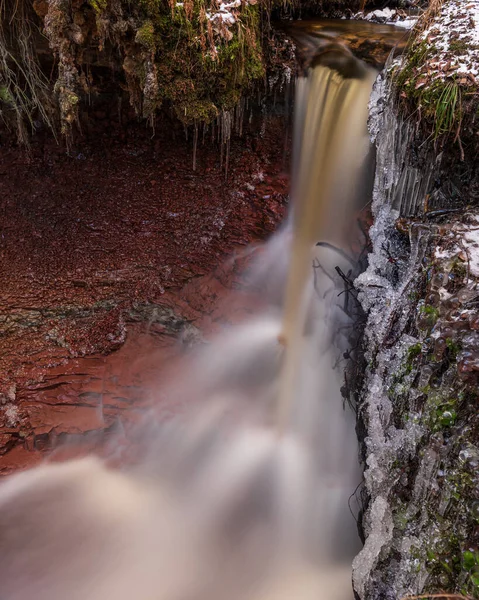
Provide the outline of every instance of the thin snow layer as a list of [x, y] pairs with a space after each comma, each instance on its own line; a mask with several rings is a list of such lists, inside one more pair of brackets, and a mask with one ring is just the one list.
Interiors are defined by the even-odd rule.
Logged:
[[458, 259], [462, 261], [468, 270], [469, 275], [475, 277], [479, 277], [479, 215], [475, 214], [469, 215], [468, 223], [456, 222], [444, 236], [440, 240], [434, 251], [434, 258], [444, 260], [450, 259], [453, 260]]
[[469, 76], [475, 84], [475, 77], [479, 75], [479, 0], [448, 0], [444, 5], [430, 26], [421, 34], [420, 39], [426, 41], [436, 49], [436, 60], [427, 62], [427, 68], [434, 73], [435, 78], [444, 77]]

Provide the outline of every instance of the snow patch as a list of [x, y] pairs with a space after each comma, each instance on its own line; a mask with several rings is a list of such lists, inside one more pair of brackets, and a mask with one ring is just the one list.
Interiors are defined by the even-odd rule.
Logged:
[[399, 12], [393, 9], [386, 8], [381, 10], [377, 10], [367, 13], [360, 12], [353, 16], [353, 19], [362, 20], [391, 25], [405, 29], [412, 29], [416, 24], [418, 19], [415, 17], [411, 17], [403, 18]]
[[434, 62], [430, 62], [428, 66], [436, 71], [434, 78], [443, 78], [447, 76], [479, 76], [479, 56], [477, 51], [479, 47], [479, 0], [470, 0], [466, 3], [462, 0], [449, 0], [442, 8], [440, 12], [431, 25], [421, 34], [420, 39], [435, 47], [437, 54], [437, 58]]
[[382, 10], [376, 10], [367, 14], [365, 17], [365, 20], [376, 20], [385, 22], [392, 19], [395, 16], [396, 12], [394, 9], [386, 8]]
[[255, 5], [258, 0], [234, 0], [228, 3], [220, 2], [218, 8], [205, 12], [207, 20], [211, 22], [214, 31], [217, 36], [229, 42], [233, 37], [233, 33], [230, 28], [240, 21], [240, 14], [242, 6]]
[[474, 277], [479, 277], [479, 215], [469, 215], [469, 223], [456, 222], [450, 229], [449, 235], [443, 237], [434, 250], [434, 258], [438, 260], [445, 261], [450, 260], [451, 262], [455, 260], [460, 260], [468, 270], [470, 275]]

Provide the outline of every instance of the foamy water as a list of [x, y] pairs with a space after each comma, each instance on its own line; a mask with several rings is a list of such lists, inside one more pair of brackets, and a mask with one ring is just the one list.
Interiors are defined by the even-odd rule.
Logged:
[[[347, 328], [354, 325], [343, 310], [342, 285], [334, 266], [348, 270], [343, 258], [332, 249], [314, 247], [318, 237], [340, 244], [338, 221], [346, 216], [360, 162], [353, 149], [364, 143], [369, 74], [361, 80], [345, 80], [320, 65], [299, 87], [296, 149], [302, 148], [297, 161], [301, 183], [295, 186], [296, 202], [291, 224], [272, 238], [249, 275], [251, 283], [262, 293], [264, 310], [243, 324], [230, 329], [189, 357], [170, 391], [179, 405], [191, 407], [162, 425], [151, 414], [138, 432], [145, 447], [135, 466], [115, 471], [94, 457], [58, 464], [49, 464], [9, 478], [0, 488], [0, 600], [101, 600], [219, 600], [224, 598], [256, 600], [322, 599], [345, 600], [352, 598], [351, 562], [359, 547], [353, 516], [349, 515], [348, 500], [360, 480], [353, 412], [344, 409], [340, 389], [343, 382], [342, 368], [333, 368], [348, 344]], [[347, 169], [351, 181], [343, 182], [337, 169]], [[321, 270], [310, 268], [313, 258], [321, 264]], [[325, 158], [330, 172], [319, 166]], [[312, 107], [311, 102], [323, 102], [322, 108]]]

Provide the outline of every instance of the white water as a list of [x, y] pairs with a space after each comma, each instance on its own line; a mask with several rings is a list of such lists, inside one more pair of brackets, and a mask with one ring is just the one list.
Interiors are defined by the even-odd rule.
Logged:
[[[47, 465], [12, 477], [0, 486], [0, 600], [108, 600], [219, 600], [223, 598], [257, 600], [348, 600], [351, 596], [351, 561], [359, 548], [354, 521], [348, 510], [348, 498], [360, 480], [353, 413], [343, 409], [341, 368], [332, 368], [347, 346], [339, 331], [352, 324], [342, 310], [341, 284], [333, 268], [344, 260], [335, 251], [313, 246], [319, 233], [338, 243], [338, 221], [346, 217], [359, 160], [354, 145], [364, 136], [369, 78], [355, 104], [348, 81], [345, 103], [341, 78], [318, 66], [311, 82], [301, 81], [299, 120], [303, 122], [296, 144], [304, 148], [299, 156], [301, 185], [295, 186], [295, 195], [308, 188], [308, 197], [296, 202], [293, 222], [274, 237], [251, 274], [252, 280], [263, 284], [265, 310], [247, 322], [227, 332], [186, 362], [180, 378], [172, 384], [172, 393], [179, 405], [191, 408], [162, 426], [150, 415], [139, 431], [145, 448], [137, 466], [115, 471], [94, 458]], [[326, 111], [329, 121], [310, 122], [309, 112], [320, 91], [326, 102], [334, 78], [336, 110]], [[327, 272], [317, 271], [315, 285], [310, 264], [315, 256]], [[283, 319], [284, 285], [292, 294]], [[334, 152], [326, 159], [326, 142], [333, 140]], [[327, 161], [329, 171], [321, 171], [317, 158]], [[338, 168], [348, 173], [348, 181], [343, 186]], [[318, 171], [328, 178], [328, 184], [316, 176]], [[286, 336], [286, 352], [278, 339]], [[283, 421], [278, 436], [278, 413]]]

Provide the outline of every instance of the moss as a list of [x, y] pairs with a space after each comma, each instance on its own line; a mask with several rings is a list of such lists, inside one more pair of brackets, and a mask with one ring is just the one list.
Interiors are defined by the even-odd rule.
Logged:
[[[457, 591], [466, 596], [479, 597], [479, 552], [471, 549], [471, 543], [466, 530], [459, 528], [457, 522], [452, 522], [446, 516], [442, 523], [442, 530], [454, 532], [441, 538], [435, 562], [430, 564], [433, 575], [437, 581], [444, 580], [444, 575], [449, 582], [450, 589], [454, 590], [454, 582], [458, 582], [460, 586]], [[474, 496], [474, 487], [471, 475], [464, 471], [454, 471], [446, 480], [445, 485], [451, 489], [453, 501], [457, 503], [459, 511], [463, 510], [470, 498]]]
[[461, 345], [459, 342], [455, 342], [452, 338], [446, 338], [446, 343], [448, 350], [450, 360], [455, 361], [456, 361], [459, 353], [461, 349]]
[[422, 344], [419, 342], [409, 347], [407, 355], [407, 358], [408, 362], [412, 362], [415, 358], [421, 354], [422, 350]]
[[456, 258], [453, 263], [451, 267], [451, 273], [460, 280], [462, 280], [466, 277], [467, 273], [466, 264], [458, 258]]
[[464, 158], [463, 143], [460, 138], [469, 139], [471, 133], [475, 142], [475, 114], [479, 108], [479, 97], [473, 80], [463, 76], [457, 76], [444, 70], [438, 77], [436, 63], [446, 64], [452, 55], [461, 56], [476, 50], [475, 46], [460, 38], [451, 40], [448, 53], [444, 58], [444, 53], [428, 41], [419, 39], [413, 37], [404, 58], [403, 64], [395, 69], [393, 77], [403, 110], [410, 115], [414, 115], [426, 135], [445, 141], [449, 136], [453, 137], [453, 142], [459, 145], [462, 160]]
[[422, 310], [426, 315], [430, 316], [435, 320], [437, 321], [437, 319], [439, 316], [439, 311], [436, 307], [429, 305], [425, 305], [422, 309]]
[[97, 14], [100, 14], [107, 10], [108, 0], [89, 0], [89, 3]]
[[135, 38], [135, 42], [151, 51], [154, 51], [156, 47], [156, 43], [155, 28], [151, 20], [146, 20], [138, 30], [137, 30]]
[[461, 120], [462, 113], [461, 88], [453, 79], [441, 79], [431, 80], [424, 71], [424, 67], [436, 54], [436, 48], [425, 41], [413, 43], [406, 55], [404, 65], [395, 72], [395, 82], [401, 98], [412, 103], [416, 110], [419, 105], [421, 112], [421, 117], [428, 121], [434, 132], [435, 138], [453, 132]]
[[445, 427], [449, 427], [453, 426], [456, 422], [457, 418], [457, 413], [455, 409], [455, 401], [448, 401], [448, 402], [441, 404], [436, 411], [435, 418], [432, 427], [432, 431], [437, 431]]
[[427, 58], [432, 55], [433, 47], [424, 42], [412, 44], [406, 54], [404, 64], [395, 71], [394, 75], [395, 83], [401, 91], [409, 90], [409, 86], [410, 86], [415, 77], [415, 69], [423, 65]]
[[10, 91], [6, 85], [0, 85], [0, 102], [2, 102], [10, 106], [14, 106], [14, 99]]
[[419, 307], [418, 316], [418, 326], [422, 331], [427, 331], [432, 329], [436, 323], [439, 317], [439, 311], [437, 308], [430, 305], [423, 305]]
[[[207, 11], [216, 10], [217, 6], [212, 0], [186, 0], [181, 7], [164, 0], [114, 0], [89, 0], [71, 5], [67, 0], [51, 0], [45, 12], [38, 12], [36, 17], [44, 19], [44, 26], [51, 48], [56, 55], [57, 81], [55, 86], [56, 108], [65, 132], [71, 123], [77, 120], [81, 102], [83, 87], [79, 76], [85, 49], [102, 51], [107, 43], [115, 50], [110, 56], [122, 58], [113, 67], [115, 76], [123, 66], [123, 73], [118, 86], [123, 86], [125, 79], [130, 95], [130, 100], [138, 115], [152, 120], [157, 109], [163, 104], [186, 125], [214, 120], [221, 112], [233, 109], [241, 97], [265, 76], [262, 28], [269, 21], [262, 18], [272, 7], [264, 5], [248, 5], [244, 3], [236, 10], [236, 22], [226, 31], [215, 31], [213, 22], [207, 19]], [[102, 83], [94, 80], [96, 72], [92, 69], [92, 80], [87, 83], [93, 89], [101, 89]], [[75, 41], [70, 38], [72, 21], [78, 29]], [[72, 102], [66, 92], [79, 96], [80, 102]]]
[[[222, 111], [232, 110], [245, 90], [264, 75], [262, 49], [260, 43], [259, 6], [244, 6], [239, 17], [240, 23], [231, 29], [233, 36], [229, 41], [218, 39], [213, 43], [211, 29], [208, 33], [208, 22], [206, 18], [206, 3], [202, 0], [192, 0], [190, 4], [172, 9], [154, 0], [140, 0], [139, 7], [142, 23], [135, 36], [135, 41], [154, 55], [156, 66], [158, 104], [166, 101], [172, 108], [178, 118], [187, 125], [197, 122], [210, 122]], [[145, 85], [145, 73], [131, 72], [141, 90]]]
[[461, 55], [465, 54], [469, 49], [470, 47], [468, 43], [464, 40], [462, 39], [454, 39], [456, 40], [451, 40], [449, 44], [449, 49], [452, 53], [456, 54]]
[[401, 383], [405, 375], [408, 375], [412, 372], [415, 359], [422, 355], [422, 346], [421, 342], [416, 342], [418, 343], [412, 345], [408, 348], [405, 360], [403, 366], [398, 370], [398, 374], [394, 379], [394, 384], [391, 389], [396, 391], [397, 385]]

